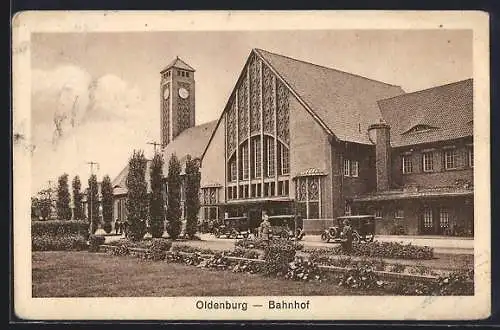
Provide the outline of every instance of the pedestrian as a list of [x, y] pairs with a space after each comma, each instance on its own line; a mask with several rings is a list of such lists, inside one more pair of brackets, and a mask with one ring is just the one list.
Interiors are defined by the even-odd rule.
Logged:
[[120, 230], [120, 223], [118, 217], [115, 221], [115, 234], [118, 234]]
[[128, 236], [128, 225], [129, 225], [127, 220], [125, 220], [122, 225], [123, 231], [123, 233], [127, 239]]
[[268, 216], [266, 211], [263, 211], [262, 216], [262, 221], [259, 228], [259, 234], [260, 238], [264, 241], [266, 245], [269, 245], [270, 238], [271, 232], [271, 226], [269, 221]]
[[350, 254], [352, 250], [353, 236], [352, 228], [350, 225], [350, 221], [346, 218], [343, 223], [344, 225], [342, 231], [342, 245], [343, 251], [347, 253], [348, 254]]

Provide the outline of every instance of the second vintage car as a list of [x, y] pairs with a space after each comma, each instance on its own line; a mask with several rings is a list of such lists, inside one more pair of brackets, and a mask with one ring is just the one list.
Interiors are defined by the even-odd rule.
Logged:
[[375, 217], [372, 215], [357, 215], [355, 216], [344, 216], [336, 218], [336, 225], [330, 227], [324, 230], [324, 231], [321, 235], [321, 240], [325, 242], [341, 242], [343, 239], [342, 235], [344, 226], [344, 221], [349, 220], [353, 235], [353, 240], [354, 242], [358, 241], [369, 242], [373, 241], [375, 236]]

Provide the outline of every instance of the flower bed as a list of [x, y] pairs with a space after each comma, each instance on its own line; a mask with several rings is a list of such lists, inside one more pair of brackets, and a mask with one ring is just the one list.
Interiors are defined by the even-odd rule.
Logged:
[[126, 239], [121, 239], [110, 243], [106, 245], [100, 245], [107, 253], [120, 256], [129, 255], [133, 255], [140, 258], [153, 260], [156, 261], [165, 259], [168, 251], [172, 248], [172, 241], [162, 238], [153, 238], [153, 239], [138, 241], [133, 241]]
[[[249, 238], [246, 238], [235, 241], [235, 247], [250, 249], [259, 249], [264, 250], [268, 245], [267, 241], [262, 240], [258, 238], [254, 239]], [[295, 250], [303, 250], [304, 246], [303, 245], [292, 240], [285, 239], [279, 238], [273, 238], [269, 244], [292, 244], [295, 248]]]
[[263, 257], [263, 253], [258, 250], [254, 249], [240, 248], [238, 247], [233, 250], [229, 250], [219, 251], [206, 248], [200, 248], [187, 245], [183, 244], [177, 244], [172, 246], [172, 251], [178, 251], [188, 253], [193, 253], [208, 254], [213, 255], [221, 253], [226, 256], [247, 258], [248, 259], [258, 259]]
[[[423, 260], [428, 260], [433, 258], [434, 256], [433, 248], [425, 246], [417, 246], [409, 244], [405, 244], [394, 242], [383, 242], [373, 241], [375, 242], [359, 243], [353, 243], [353, 247], [350, 255], [355, 256], [382, 258], [389, 258]], [[313, 254], [334, 255], [345, 255], [346, 253], [339, 244], [336, 246], [331, 248], [311, 249], [307, 249], [303, 251]]]

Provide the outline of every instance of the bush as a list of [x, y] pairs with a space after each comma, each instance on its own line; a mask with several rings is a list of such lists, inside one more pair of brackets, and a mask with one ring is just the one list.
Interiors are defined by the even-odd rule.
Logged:
[[265, 269], [265, 275], [275, 275], [279, 276], [287, 272], [289, 263], [293, 261], [295, 257], [296, 252], [296, 248], [295, 244], [291, 241], [285, 240], [275, 240], [270, 243], [270, 245], [266, 247], [264, 251]]
[[56, 251], [83, 250], [87, 248], [85, 236], [84, 238], [82, 235], [54, 235], [45, 234], [41, 235], [32, 236], [32, 251]]
[[[375, 257], [382, 258], [414, 259], [419, 260], [426, 260], [434, 258], [433, 248], [426, 246], [417, 246], [409, 244], [405, 244], [394, 242], [382, 242], [374, 241], [376, 242], [358, 243], [353, 243], [353, 247], [350, 255], [355, 256]], [[345, 252], [340, 245], [333, 248], [325, 249], [309, 249], [305, 252], [318, 253], [323, 253], [326, 255], [343, 255]]]
[[96, 252], [99, 250], [99, 246], [104, 244], [105, 240], [105, 237], [103, 236], [91, 235], [89, 239], [89, 251], [92, 252]]
[[350, 287], [348, 288], [370, 289], [379, 288], [383, 286], [386, 282], [380, 280], [373, 266], [369, 264], [359, 263], [346, 272], [348, 273], [342, 275], [338, 286]]
[[105, 222], [103, 225], [103, 229], [107, 234], [111, 233], [112, 229], [112, 224], [108, 222]]
[[166, 256], [166, 252], [172, 247], [172, 242], [168, 240], [160, 238], [156, 238], [151, 240], [150, 246], [147, 253], [148, 259], [155, 260], [153, 261], [165, 260]]
[[45, 234], [52, 235], [62, 235], [71, 234], [78, 235], [78, 234], [83, 236], [88, 235], [89, 225], [88, 221], [72, 220], [50, 220], [46, 221], [31, 221], [31, 228], [32, 236], [45, 235]]
[[128, 247], [125, 245], [119, 245], [121, 246], [116, 246], [118, 247], [112, 250], [111, 251], [112, 255], [118, 256], [122, 256], [129, 255], [130, 252], [129, 247]]
[[295, 257], [295, 260], [289, 264], [287, 273], [285, 274], [285, 278], [293, 280], [309, 281], [316, 280], [321, 280], [322, 276], [322, 273], [317, 264], [301, 257]]

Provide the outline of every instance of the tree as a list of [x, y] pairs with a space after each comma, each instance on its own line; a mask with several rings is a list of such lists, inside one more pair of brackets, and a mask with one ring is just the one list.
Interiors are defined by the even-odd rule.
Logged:
[[165, 216], [164, 203], [163, 186], [162, 182], [163, 178], [163, 158], [161, 154], [158, 153], [153, 157], [150, 173], [151, 196], [150, 197], [150, 229], [151, 235], [155, 238], [160, 238], [163, 234], [163, 225]]
[[167, 182], [167, 208], [166, 217], [168, 222], [167, 225], [167, 231], [172, 239], [176, 239], [180, 236], [181, 228], [182, 224], [180, 219], [181, 215], [180, 202], [181, 176], [180, 177], [181, 169], [181, 165], [178, 159], [173, 153], [169, 161], [168, 173]]
[[96, 174], [92, 174], [88, 180], [87, 201], [88, 212], [90, 229], [92, 235], [97, 231], [99, 222], [99, 209], [98, 190], [98, 186]]
[[71, 220], [70, 196], [68, 182], [68, 174], [65, 173], [58, 178], [57, 199], [56, 203], [57, 217], [61, 220]]
[[111, 182], [109, 175], [105, 175], [103, 178], [101, 190], [102, 194], [102, 203], [103, 221], [104, 223], [103, 228], [106, 233], [110, 233], [112, 229], [113, 205], [113, 190]]
[[75, 176], [72, 182], [73, 199], [74, 207], [74, 219], [83, 219], [82, 197], [81, 188], [81, 184], [79, 176], [77, 176], [79, 175]]
[[145, 176], [147, 162], [142, 151], [134, 151], [133, 154], [129, 161], [129, 169], [126, 181], [126, 185], [128, 190], [127, 197], [126, 206], [128, 214], [129, 236], [132, 240], [141, 240], [146, 232], [146, 221], [148, 214], [148, 204], [147, 186]]
[[186, 208], [186, 232], [189, 238], [193, 238], [197, 231], [198, 215], [200, 206], [199, 195], [200, 185], [200, 181], [201, 177], [199, 169], [199, 163], [198, 159], [192, 159], [188, 154], [186, 162], [186, 168], [185, 172], [186, 176], [186, 198], [185, 202]]

